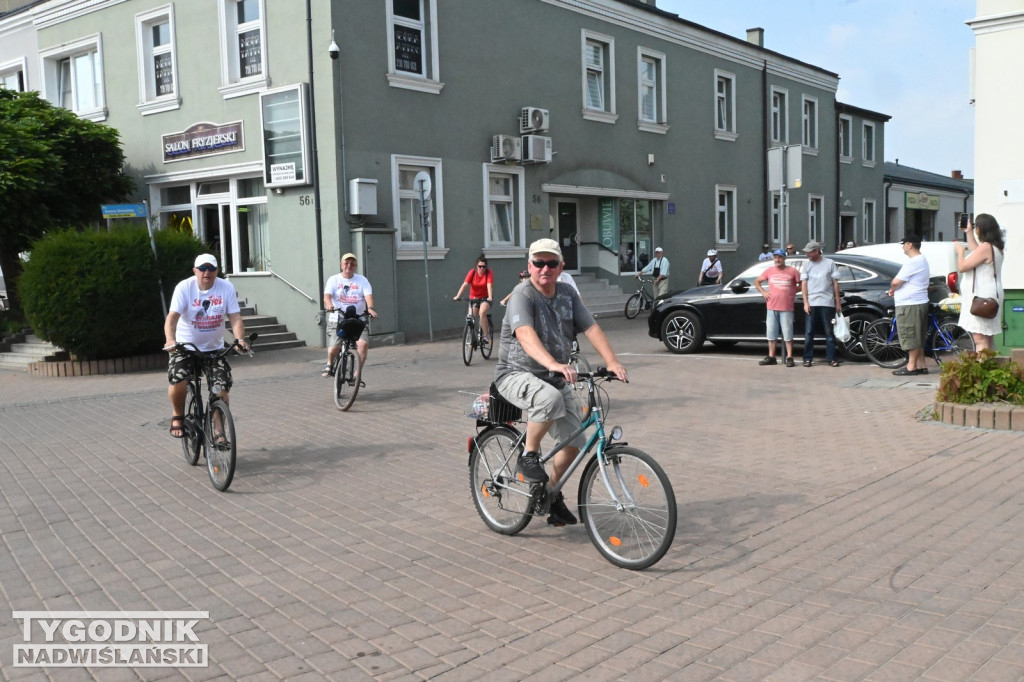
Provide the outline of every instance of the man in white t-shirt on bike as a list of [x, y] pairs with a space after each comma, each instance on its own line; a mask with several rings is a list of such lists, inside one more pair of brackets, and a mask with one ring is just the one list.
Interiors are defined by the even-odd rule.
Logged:
[[[341, 273], [331, 276], [326, 282], [323, 294], [324, 310], [345, 312], [348, 307], [352, 306], [357, 317], [366, 314], [374, 318], [378, 318], [375, 310], [371, 284], [366, 278], [356, 272], [358, 258], [352, 253], [345, 253], [341, 260]], [[334, 362], [340, 352], [343, 339], [338, 337], [336, 326], [328, 325], [328, 357], [321, 376], [328, 377], [333, 375]], [[368, 351], [368, 327], [364, 327], [363, 332], [357, 342], [357, 351], [361, 360], [361, 365], [365, 367]]]
[[[243, 351], [248, 349], [236, 291], [232, 283], [217, 276], [218, 264], [216, 257], [211, 254], [202, 254], [195, 259], [192, 276], [176, 284], [165, 322], [165, 350], [169, 351], [168, 377], [169, 383], [168, 394], [172, 406], [171, 435], [177, 439], [184, 436], [183, 414], [188, 382], [192, 377], [193, 362], [187, 355], [176, 349], [177, 343], [192, 343], [202, 352], [218, 351], [224, 347], [224, 328], [226, 319]], [[229, 404], [228, 394], [232, 385], [231, 370], [226, 358], [219, 358], [210, 369], [207, 378], [209, 387], [222, 386], [219, 397]]]

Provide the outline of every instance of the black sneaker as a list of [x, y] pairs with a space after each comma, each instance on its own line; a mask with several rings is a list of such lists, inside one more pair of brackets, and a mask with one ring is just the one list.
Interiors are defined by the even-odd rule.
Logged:
[[766, 356], [758, 363], [760, 366], [775, 365], [777, 364], [777, 359], [773, 356]]
[[551, 503], [547, 520], [548, 524], [558, 527], [569, 525], [576, 525], [577, 519], [566, 506], [563, 493], [559, 492], [557, 498]]
[[543, 466], [539, 460], [539, 453], [535, 452], [526, 452], [518, 456], [517, 465], [518, 471], [524, 481], [532, 483], [542, 483], [548, 481], [548, 476]]

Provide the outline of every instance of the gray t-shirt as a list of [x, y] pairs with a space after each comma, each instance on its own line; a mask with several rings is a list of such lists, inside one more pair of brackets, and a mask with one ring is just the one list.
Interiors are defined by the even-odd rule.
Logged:
[[537, 334], [541, 343], [558, 362], [565, 363], [569, 360], [572, 340], [579, 333], [584, 332], [595, 324], [595, 319], [583, 303], [575, 289], [568, 284], [556, 283], [555, 295], [549, 299], [534, 287], [528, 279], [515, 287], [509, 300], [502, 325], [498, 358], [495, 373], [495, 382], [510, 373], [526, 371], [539, 376], [546, 374], [548, 370], [528, 355], [514, 333], [521, 326], [531, 326]]
[[807, 281], [807, 301], [811, 307], [827, 307], [834, 308], [836, 303], [834, 296], [833, 280], [838, 280], [840, 276], [836, 263], [828, 258], [822, 257], [818, 262], [807, 260], [801, 272], [801, 281]]

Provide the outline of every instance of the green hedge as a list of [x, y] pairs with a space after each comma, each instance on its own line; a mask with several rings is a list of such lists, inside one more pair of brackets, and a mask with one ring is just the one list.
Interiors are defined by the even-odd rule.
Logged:
[[103, 232], [61, 231], [42, 238], [33, 244], [30, 258], [19, 281], [19, 290], [28, 322], [38, 336], [82, 358], [101, 359], [157, 352], [163, 346], [163, 313], [158, 285], [161, 279], [168, 304], [176, 282], [189, 276], [194, 258], [206, 249], [189, 233], [161, 231], [156, 234], [159, 268], [155, 262], [146, 228], [132, 228]]

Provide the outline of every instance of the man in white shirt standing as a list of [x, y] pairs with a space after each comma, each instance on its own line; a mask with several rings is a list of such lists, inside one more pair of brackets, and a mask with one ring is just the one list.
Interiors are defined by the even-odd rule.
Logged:
[[897, 376], [909, 376], [929, 373], [924, 360], [924, 342], [927, 331], [929, 303], [928, 292], [930, 270], [926, 258], [920, 253], [921, 241], [920, 236], [910, 235], [901, 240], [904, 253], [910, 260], [903, 265], [892, 281], [888, 294], [894, 297], [896, 308], [896, 321], [900, 345], [908, 354], [908, 362], [906, 366], [892, 372]]
[[668, 259], [664, 257], [664, 253], [662, 247], [657, 247], [654, 252], [654, 258], [641, 270], [640, 275], [650, 275], [654, 277], [655, 298], [660, 298], [666, 296], [669, 292], [669, 263]]

